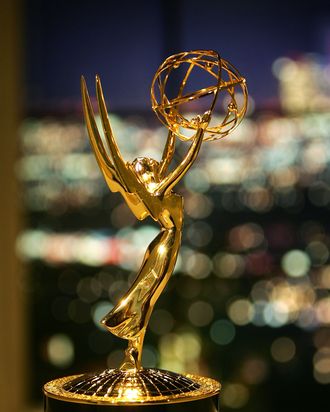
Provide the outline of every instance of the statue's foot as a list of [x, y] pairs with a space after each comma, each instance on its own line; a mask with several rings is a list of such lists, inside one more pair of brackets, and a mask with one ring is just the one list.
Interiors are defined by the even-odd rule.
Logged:
[[101, 324], [105, 326], [112, 334], [123, 339], [132, 339], [136, 337], [141, 331], [144, 325], [142, 321], [141, 316], [139, 316], [135, 313], [129, 317], [125, 317], [120, 313], [113, 314], [111, 311], [110, 314], [105, 316], [101, 321]]

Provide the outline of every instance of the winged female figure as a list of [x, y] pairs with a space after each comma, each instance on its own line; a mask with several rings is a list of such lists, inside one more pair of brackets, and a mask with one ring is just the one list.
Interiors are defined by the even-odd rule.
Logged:
[[84, 78], [81, 78], [81, 86], [84, 114], [90, 141], [100, 168], [108, 186], [112, 192], [119, 192], [137, 219], [142, 220], [149, 216], [160, 225], [160, 231], [147, 248], [140, 268], [133, 283], [127, 292], [110, 312], [100, 321], [110, 332], [119, 337], [128, 340], [128, 346], [120, 370], [139, 370], [141, 366], [142, 347], [147, 325], [155, 303], [163, 290], [173, 272], [181, 242], [181, 235], [183, 220], [183, 197], [173, 192], [173, 188], [185, 174], [194, 162], [200, 149], [204, 133], [209, 121], [210, 113], [206, 113], [203, 117], [199, 118], [199, 124], [190, 146], [182, 162], [172, 171], [168, 173], [168, 168], [174, 154], [176, 135], [170, 130], [167, 141], [160, 161], [144, 157], [138, 157], [132, 162], [125, 162], [116, 143], [109, 120], [100, 80], [97, 75], [96, 80], [97, 100], [105, 138], [105, 143], [102, 139], [96, 123], [93, 110]]

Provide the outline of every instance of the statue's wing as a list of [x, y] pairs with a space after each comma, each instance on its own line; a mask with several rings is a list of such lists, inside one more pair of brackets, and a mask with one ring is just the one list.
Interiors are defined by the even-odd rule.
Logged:
[[98, 104], [102, 123], [103, 129], [112, 160], [114, 166], [126, 186], [128, 191], [132, 193], [136, 193], [137, 179], [136, 175], [132, 172], [124, 160], [122, 156], [113, 134], [108, 116], [108, 113], [102, 89], [100, 78], [96, 75], [96, 88]]
[[144, 219], [149, 213], [139, 195], [136, 189], [139, 184], [136, 177], [125, 163], [121, 155], [112, 133], [100, 83], [97, 77], [97, 93], [102, 123], [109, 148], [110, 157], [105, 148], [96, 123], [94, 113], [89, 96], [86, 84], [83, 76], [81, 79], [81, 87], [84, 115], [91, 144], [93, 149], [99, 166], [111, 191], [121, 193], [124, 199], [134, 214], [139, 219]]
[[85, 120], [91, 145], [94, 151], [98, 164], [100, 168], [103, 173], [109, 187], [114, 192], [123, 190], [128, 192], [128, 188], [124, 180], [117, 171], [114, 166], [109, 157], [108, 153], [106, 151], [96, 123], [94, 113], [89, 96], [86, 84], [84, 79], [82, 76], [81, 81], [81, 87], [83, 106]]

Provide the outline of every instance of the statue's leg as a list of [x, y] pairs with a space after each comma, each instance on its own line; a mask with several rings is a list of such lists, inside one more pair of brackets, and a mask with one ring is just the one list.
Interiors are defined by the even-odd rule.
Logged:
[[123, 361], [120, 367], [120, 369], [125, 371], [129, 370], [133, 370], [135, 371], [141, 369], [141, 363], [143, 343], [146, 329], [143, 329], [137, 337], [129, 340], [127, 349], [125, 351], [125, 356]]
[[[162, 229], [160, 233], [150, 244], [145, 254], [141, 267], [135, 280], [126, 294], [122, 297], [120, 301], [101, 321], [104, 326], [112, 333], [119, 337], [130, 340], [127, 352], [133, 354], [136, 348], [142, 348], [142, 344], [146, 327], [154, 305], [156, 301], [166, 284], [173, 271], [181, 241], [181, 232], [173, 228], [171, 229]], [[141, 355], [139, 352], [137, 356], [140, 360]]]

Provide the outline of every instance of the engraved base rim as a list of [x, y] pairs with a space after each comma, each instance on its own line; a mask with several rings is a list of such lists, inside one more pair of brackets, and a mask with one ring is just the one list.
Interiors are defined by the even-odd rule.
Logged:
[[[168, 404], [193, 401], [218, 395], [221, 387], [220, 383], [210, 378], [200, 376], [191, 374], [177, 374], [173, 372], [165, 371], [158, 369], [143, 369], [137, 372], [124, 372], [117, 369], [110, 369], [100, 373], [75, 375], [59, 378], [46, 383], [43, 388], [45, 396], [68, 402], [87, 404], [110, 405], [129, 405]], [[161, 387], [173, 385], [173, 382], [180, 382], [181, 386], [176, 390], [162, 390]], [[106, 387], [104, 382], [109, 383]]]

